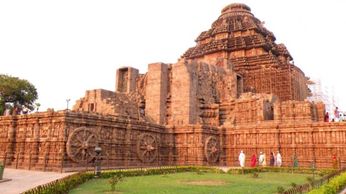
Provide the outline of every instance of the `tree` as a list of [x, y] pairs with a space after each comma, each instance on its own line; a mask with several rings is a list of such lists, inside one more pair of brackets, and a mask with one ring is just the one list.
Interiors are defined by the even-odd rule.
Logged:
[[6, 103], [10, 103], [13, 104], [13, 107], [20, 110], [24, 108], [26, 108], [30, 110], [34, 110], [34, 103], [35, 101], [38, 97], [37, 91], [34, 85], [33, 85], [29, 82], [27, 80], [21, 79], [7, 75], [0, 74], [0, 114], [2, 115], [5, 108]]

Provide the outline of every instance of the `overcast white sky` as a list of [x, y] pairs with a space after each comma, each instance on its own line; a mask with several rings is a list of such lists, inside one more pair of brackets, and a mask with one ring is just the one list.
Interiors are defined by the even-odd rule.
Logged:
[[284, 43], [293, 57], [296, 65], [302, 69], [308, 77], [320, 78], [323, 85], [334, 91], [339, 106], [342, 110], [346, 110], [345, 71], [346, 19], [346, 1], [336, 0], [321, 1], [247, 0], [232, 1], [228, 0], [177, 0], [173, 1], [157, 0], [128, 0], [124, 1], [110, 0], [95, 1], [85, 0], [62, 0], [56, 1], [40, 0], [21, 1], [13, 0], [8, 1], [2, 0], [0, 4], [0, 73], [15, 76], [26, 79], [37, 87], [39, 95], [39, 101], [42, 105], [41, 111], [51, 107], [57, 110], [66, 108], [66, 99], [71, 99], [70, 108], [76, 100], [84, 96], [85, 90], [100, 88], [115, 90], [115, 70], [122, 66], [132, 66], [139, 69], [141, 73], [147, 72], [147, 63], [158, 62], [175, 63], [180, 56], [190, 47], [195, 45], [194, 41], [201, 32], [208, 29], [220, 14], [222, 8], [231, 3], [242, 2], [250, 6], [256, 17], [265, 22], [265, 26], [276, 35], [277, 43]]

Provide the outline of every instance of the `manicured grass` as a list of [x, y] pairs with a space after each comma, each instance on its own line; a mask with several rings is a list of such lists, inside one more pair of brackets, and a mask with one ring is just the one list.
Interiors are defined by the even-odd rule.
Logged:
[[[252, 193], [260, 194], [277, 193], [277, 186], [282, 186], [285, 188], [289, 188], [291, 183], [301, 184], [306, 182], [306, 177], [311, 176], [306, 174], [277, 173], [271, 172], [266, 172], [260, 173], [258, 178], [253, 178], [252, 174], [238, 175], [228, 174], [206, 173], [198, 174], [195, 172], [187, 172], [185, 173], [180, 173], [164, 175], [141, 176], [133, 177], [125, 177], [123, 182], [120, 182], [116, 187], [116, 191], [112, 193], [123, 194], [182, 194], [223, 194], [227, 193], [238, 194], [236, 193], [243, 194]], [[111, 193], [110, 188], [109, 179], [94, 179], [69, 192], [72, 194], [86, 194], [107, 193]]]

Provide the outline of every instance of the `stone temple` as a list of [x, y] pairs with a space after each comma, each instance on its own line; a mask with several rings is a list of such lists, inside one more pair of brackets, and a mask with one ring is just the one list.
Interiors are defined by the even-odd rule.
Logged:
[[99, 89], [86, 91], [85, 96], [76, 102], [72, 111], [51, 111], [26, 115], [0, 116], [0, 160], [4, 160], [7, 167], [54, 171], [66, 171], [83, 169], [94, 166], [95, 148], [98, 144], [102, 149], [102, 168], [115, 168], [172, 165], [205, 165], [238, 166], [238, 155], [242, 149], [245, 153], [249, 164], [250, 155], [265, 151], [269, 165], [269, 153], [278, 150], [282, 153], [284, 166], [293, 166], [293, 155], [297, 155], [300, 166], [310, 166], [314, 162], [317, 167], [332, 167], [332, 157], [336, 154], [340, 166], [345, 166], [346, 158], [346, 122], [340, 123], [324, 122], [325, 106], [322, 102], [310, 102], [305, 99], [311, 94], [307, 86], [309, 82], [303, 71], [293, 63], [293, 59], [285, 45], [276, 43], [274, 34], [264, 27], [263, 23], [252, 14], [250, 9], [246, 4], [233, 3], [222, 9], [221, 14], [208, 30], [201, 33], [196, 40], [196, 46], [188, 49], [175, 64], [157, 63], [149, 64], [147, 73], [141, 74], [134, 67], [124, 67], [117, 70], [116, 77], [115, 91]]

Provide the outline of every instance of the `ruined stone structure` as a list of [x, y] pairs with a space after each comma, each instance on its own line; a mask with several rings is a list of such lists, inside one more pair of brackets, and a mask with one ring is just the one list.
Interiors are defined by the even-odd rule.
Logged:
[[337, 154], [340, 165], [345, 166], [346, 156], [346, 123], [324, 123], [325, 105], [319, 102], [313, 103], [304, 100], [310, 94], [306, 84], [308, 80], [300, 69], [293, 64], [293, 59], [284, 45], [275, 43], [275, 36], [263, 26], [262, 22], [253, 16], [249, 7], [243, 4], [231, 4], [223, 9], [220, 16], [212, 25], [211, 29], [202, 33], [197, 39], [197, 45], [187, 50], [175, 64], [155, 63], [149, 65], [147, 73], [141, 75], [137, 69], [130, 67], [124, 67], [117, 70], [115, 92], [100, 89], [87, 91], [84, 97], [77, 101], [72, 111], [38, 113], [27, 115], [0, 117], [0, 157], [9, 167], [59, 171], [77, 170], [92, 167], [95, 159], [95, 148], [98, 144], [103, 150], [101, 155], [103, 168], [137, 167], [167, 165], [209, 165], [238, 166], [238, 155], [241, 149], [249, 156], [255, 153], [266, 152], [269, 165], [269, 152], [278, 150], [282, 152], [284, 166], [291, 166], [293, 154], [297, 154], [300, 166], [309, 166], [315, 161], [317, 167], [332, 167], [332, 154]]

